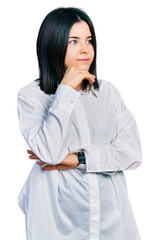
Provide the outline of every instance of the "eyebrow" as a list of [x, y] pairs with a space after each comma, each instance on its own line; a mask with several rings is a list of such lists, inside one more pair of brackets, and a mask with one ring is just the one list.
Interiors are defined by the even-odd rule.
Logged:
[[[81, 39], [79, 37], [73, 36], [71, 37], [68, 38]], [[88, 36], [87, 39], [90, 38], [92, 38], [92, 36]]]

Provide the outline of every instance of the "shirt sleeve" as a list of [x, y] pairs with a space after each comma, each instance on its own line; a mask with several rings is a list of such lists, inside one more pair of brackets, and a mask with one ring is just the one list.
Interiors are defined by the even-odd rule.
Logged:
[[55, 165], [61, 163], [66, 156], [69, 152], [68, 147], [68, 140], [70, 121], [70, 117], [75, 105], [79, 98], [81, 94], [79, 92], [68, 86], [63, 84], [59, 84], [56, 90], [56, 92], [48, 109], [44, 111], [42, 107], [40, 102], [37, 100], [39, 96], [35, 96], [30, 94], [26, 94], [25, 95], [26, 91], [21, 90], [18, 95], [18, 115], [20, 127], [20, 130], [26, 141], [31, 150], [39, 157], [39, 159], [49, 164]]
[[87, 150], [86, 155], [86, 172], [100, 172], [105, 174], [114, 175], [117, 171], [121, 171], [126, 170], [135, 169], [141, 164], [142, 160], [141, 146], [139, 134], [137, 127], [136, 122], [133, 115], [126, 107], [117, 89], [113, 85], [113, 93], [115, 105], [116, 125], [116, 136], [111, 143], [100, 146], [96, 146], [92, 145], [84, 148]]

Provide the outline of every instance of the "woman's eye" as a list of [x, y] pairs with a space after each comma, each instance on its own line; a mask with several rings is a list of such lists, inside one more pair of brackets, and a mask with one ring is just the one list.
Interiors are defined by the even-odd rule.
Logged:
[[92, 44], [92, 39], [88, 40], [88, 43], [91, 44]]
[[73, 40], [68, 43], [74, 44], [77, 43], [77, 40]]
[[[77, 40], [73, 40], [68, 43], [72, 44], [77, 44], [78, 43]], [[87, 41], [88, 44], [92, 44], [92, 39], [88, 40]]]

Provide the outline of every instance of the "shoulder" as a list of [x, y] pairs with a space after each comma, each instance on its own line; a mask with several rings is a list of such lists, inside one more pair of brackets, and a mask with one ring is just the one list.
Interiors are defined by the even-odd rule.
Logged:
[[34, 81], [30, 83], [22, 88], [20, 90], [18, 94], [18, 98], [21, 97], [32, 100], [34, 100], [34, 102], [38, 101], [38, 102], [44, 99], [48, 99], [52, 98], [50, 96], [40, 89], [39, 82], [41, 81], [37, 80], [34, 80]]
[[105, 99], [105, 101], [110, 101], [115, 107], [116, 110], [119, 105], [123, 105], [124, 107], [124, 103], [121, 95], [119, 91], [115, 85], [111, 82], [109, 81], [100, 79], [98, 82], [99, 82], [99, 90], [101, 94], [101, 98], [102, 100]]
[[40, 91], [39, 80], [34, 80], [34, 81], [21, 88], [18, 94], [19, 95], [23, 95], [21, 96], [27, 97], [34, 96], [36, 94], [42, 94], [41, 91], [42, 93], [41, 89]]
[[43, 110], [47, 109], [49, 106], [52, 100], [52, 97], [41, 90], [39, 84], [39, 80], [34, 80], [34, 81], [30, 83], [22, 88], [20, 90], [18, 94], [17, 101], [18, 99], [18, 104], [21, 105], [25, 103], [25, 105], [34, 106], [35, 106]]
[[115, 85], [111, 82], [106, 80], [100, 79], [98, 79], [99, 86], [99, 90], [102, 92], [109, 92], [113, 94], [113, 95], [119, 93]]

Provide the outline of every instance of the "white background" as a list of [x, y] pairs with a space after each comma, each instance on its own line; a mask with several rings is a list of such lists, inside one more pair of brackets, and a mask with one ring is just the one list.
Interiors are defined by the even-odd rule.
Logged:
[[125, 171], [127, 182], [129, 196], [130, 200], [142, 240], [154, 240], [159, 239], [158, 226], [159, 202], [159, 178], [158, 174], [159, 164], [159, 148], [158, 144], [159, 126], [159, 106], [159, 87], [158, 83], [159, 79], [159, 10], [158, 1], [137, 0], [85, 1], [74, 0], [66, 1], [47, 0], [43, 1], [29, 0], [25, 1], [19, 0], [9, 1], [5, 0], [0, 7], [0, 74], [0, 102], [1, 118], [0, 131], [1, 135], [0, 196], [0, 212], [1, 224], [0, 239], [6, 240], [13, 239], [25, 240], [25, 219], [23, 214], [18, 206], [17, 201], [18, 194], [24, 183], [31, 169], [33, 164], [32, 160], [29, 160], [26, 152], [27, 146], [19, 130], [19, 124], [17, 114], [17, 95], [19, 90], [24, 86], [38, 78], [38, 67], [36, 53], [36, 38], [42, 21], [47, 14], [56, 7], [66, 6], [80, 7], [88, 13], [94, 24], [97, 37], [97, 45], [98, 49], [97, 62], [98, 78], [110, 81], [115, 85], [121, 94], [126, 105], [130, 111], [134, 114], [140, 134], [143, 154], [143, 162], [137, 170]]

